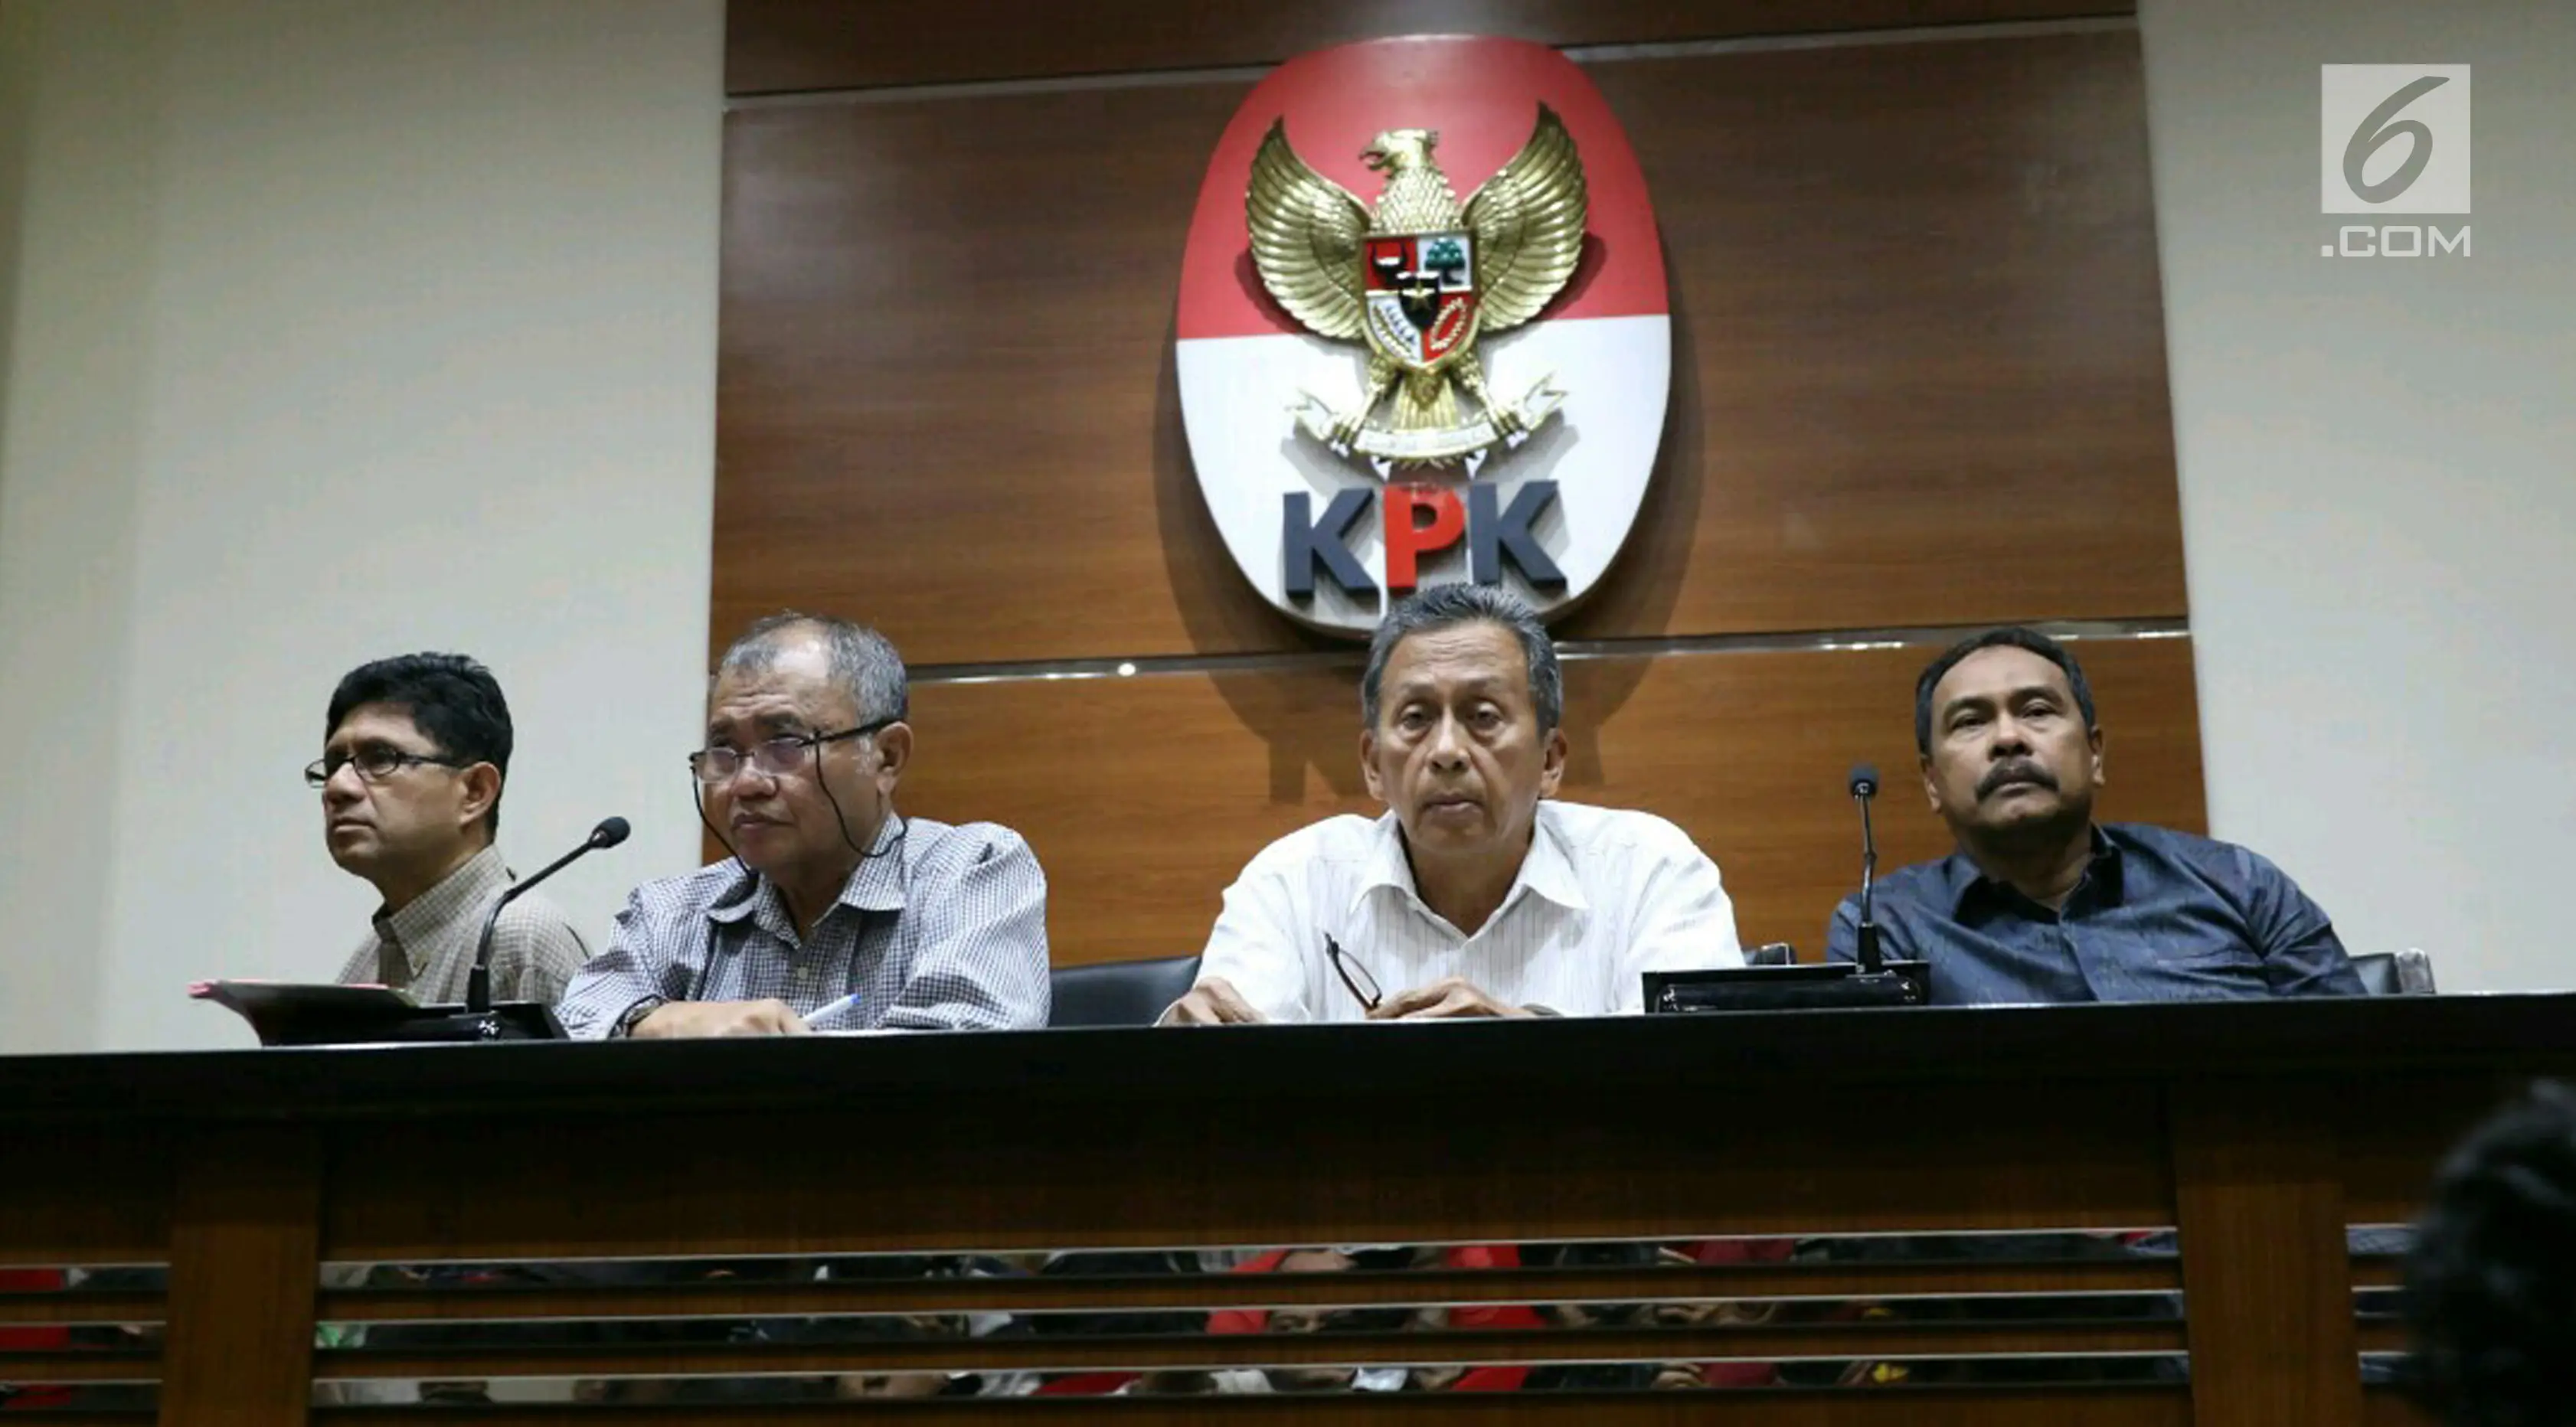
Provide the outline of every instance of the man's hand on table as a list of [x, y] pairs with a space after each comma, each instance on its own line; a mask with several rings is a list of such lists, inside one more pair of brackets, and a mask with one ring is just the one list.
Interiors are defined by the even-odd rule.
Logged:
[[1527, 1008], [1504, 1004], [1479, 987], [1461, 977], [1450, 977], [1426, 985], [1387, 996], [1369, 1015], [1370, 1020], [1398, 1020], [1494, 1017], [1530, 1017], [1537, 1013]]
[[1263, 1023], [1267, 1020], [1225, 978], [1213, 977], [1199, 983], [1166, 1010], [1158, 1024], [1184, 1026]]
[[[1367, 1017], [1372, 1020], [1410, 1020], [1505, 1017], [1524, 1018], [1541, 1014], [1533, 1009], [1505, 1004], [1464, 978], [1452, 977], [1386, 997]], [[1158, 1024], [1184, 1026], [1265, 1023], [1268, 1018], [1255, 1008], [1224, 978], [1212, 977], [1202, 981], [1165, 1011]]]
[[810, 1034], [810, 1029], [802, 1017], [782, 1001], [767, 999], [743, 1002], [673, 1002], [662, 1005], [635, 1023], [630, 1033], [633, 1038], [690, 1038]]

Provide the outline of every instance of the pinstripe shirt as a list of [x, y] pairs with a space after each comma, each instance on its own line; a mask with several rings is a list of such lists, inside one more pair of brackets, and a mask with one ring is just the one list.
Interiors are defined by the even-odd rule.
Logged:
[[[399, 911], [376, 913], [371, 933], [358, 946], [337, 980], [343, 985], [382, 984], [405, 990], [424, 1005], [462, 1002], [483, 924], [492, 904], [514, 879], [496, 847], [488, 847]], [[589, 956], [589, 948], [561, 909], [537, 892], [513, 899], [496, 924], [492, 958], [492, 994], [496, 1000], [554, 1003]]]
[[634, 889], [609, 947], [576, 976], [557, 1013], [575, 1037], [605, 1038], [631, 1009], [644, 1002], [779, 1000], [805, 1015], [856, 992], [859, 1004], [819, 1025], [819, 1029], [1007, 1029], [1045, 1026], [1049, 1005], [1044, 875], [1020, 835], [989, 822], [952, 826], [918, 817], [888, 823], [809, 937], [800, 936], [774, 883], [731, 859]]
[[1396, 815], [1333, 817], [1291, 834], [1258, 853], [1230, 888], [1203, 955], [1201, 976], [1227, 979], [1263, 1016], [1280, 1021], [1351, 1021], [1366, 1014], [1324, 955], [1328, 935], [1390, 995], [1455, 975], [1509, 1005], [1539, 1005], [1570, 1016], [1641, 1011], [1643, 971], [1741, 966], [1732, 908], [1715, 865], [1678, 826], [1649, 814], [1546, 800], [1539, 803], [1529, 852], [1497, 912], [1470, 934], [1433, 912], [1416, 892]]

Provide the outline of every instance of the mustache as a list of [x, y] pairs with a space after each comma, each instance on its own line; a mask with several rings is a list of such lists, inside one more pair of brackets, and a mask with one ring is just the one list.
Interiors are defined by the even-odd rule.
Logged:
[[2050, 771], [2034, 760], [2016, 759], [1998, 764], [1981, 779], [1975, 791], [1979, 799], [1990, 795], [2009, 783], [2028, 782], [2053, 791], [2058, 789], [2058, 781]]

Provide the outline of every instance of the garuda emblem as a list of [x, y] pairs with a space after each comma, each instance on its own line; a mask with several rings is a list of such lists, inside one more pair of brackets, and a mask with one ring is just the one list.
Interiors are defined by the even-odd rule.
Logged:
[[[1564, 396], [1548, 374], [1515, 401], [1490, 392], [1475, 342], [1529, 322], [1565, 287], [1581, 257], [1587, 221], [1586, 181], [1575, 144], [1555, 111], [1540, 103], [1533, 135], [1516, 156], [1461, 204], [1435, 158], [1437, 131], [1406, 127], [1381, 132], [1360, 156], [1385, 182], [1373, 209], [1302, 161], [1287, 139], [1284, 117], [1272, 124], [1253, 162], [1246, 206], [1253, 262], [1271, 296], [1295, 319], [1325, 339], [1366, 341], [1367, 363], [1360, 403], [1343, 411], [1307, 391], [1292, 412], [1303, 431], [1335, 448], [1400, 467], [1451, 464], [1536, 429], [1555, 413]], [[1475, 415], [1462, 418], [1457, 390], [1476, 403]]]

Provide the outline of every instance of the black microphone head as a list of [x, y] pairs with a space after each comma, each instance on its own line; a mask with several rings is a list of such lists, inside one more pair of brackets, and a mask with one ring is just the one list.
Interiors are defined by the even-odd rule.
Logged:
[[589, 838], [590, 845], [595, 848], [604, 849], [616, 846], [626, 840], [631, 830], [628, 821], [622, 817], [612, 816], [601, 821], [594, 829]]
[[1850, 770], [1848, 783], [1850, 794], [1855, 797], [1874, 797], [1880, 789], [1879, 772], [1873, 763], [1859, 763]]

